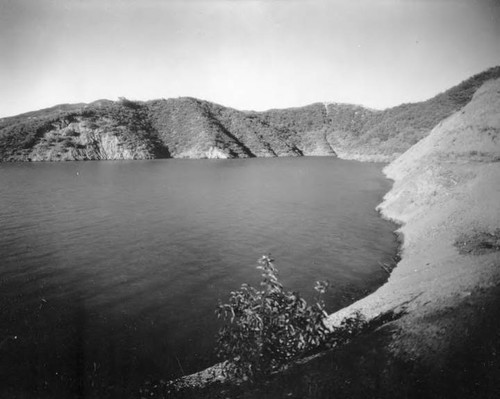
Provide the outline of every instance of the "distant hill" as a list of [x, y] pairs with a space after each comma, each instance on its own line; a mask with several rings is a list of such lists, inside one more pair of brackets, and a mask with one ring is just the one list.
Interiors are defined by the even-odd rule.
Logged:
[[229, 158], [321, 155], [372, 161], [391, 161], [428, 134], [433, 127], [468, 103], [477, 89], [487, 80], [500, 77], [500, 67], [495, 67], [472, 77], [449, 90], [423, 102], [402, 105], [381, 111], [348, 104], [318, 103], [302, 107], [261, 112], [241, 111], [190, 97], [135, 102], [123, 98], [118, 101], [99, 100], [89, 104], [64, 104], [7, 118], [0, 119], [0, 161], [41, 161], [176, 158]]

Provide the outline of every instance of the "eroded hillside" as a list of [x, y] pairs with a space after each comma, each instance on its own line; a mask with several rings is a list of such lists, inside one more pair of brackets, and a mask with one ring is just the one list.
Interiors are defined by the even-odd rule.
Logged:
[[261, 112], [241, 111], [193, 98], [162, 99], [145, 102], [100, 100], [89, 104], [65, 104], [0, 120], [0, 161], [42, 161], [173, 158], [228, 158], [294, 156], [338, 156], [342, 158], [369, 161], [391, 161], [428, 134], [434, 126], [468, 103], [481, 84], [487, 80], [500, 77], [500, 67], [495, 67], [471, 78], [449, 90], [423, 102], [402, 105], [382, 111], [373, 110], [350, 104], [318, 103], [303, 107]]

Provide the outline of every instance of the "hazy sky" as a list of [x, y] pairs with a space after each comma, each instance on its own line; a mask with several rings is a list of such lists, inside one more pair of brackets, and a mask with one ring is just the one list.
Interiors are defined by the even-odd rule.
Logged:
[[184, 96], [193, 96], [236, 108], [260, 110], [303, 105], [320, 101], [356, 103], [375, 108], [382, 108], [426, 99], [485, 69], [500, 64], [500, 0], [193, 0], [0, 0], [0, 116], [6, 116], [63, 103], [89, 102], [102, 98], [115, 100], [120, 96], [138, 100]]

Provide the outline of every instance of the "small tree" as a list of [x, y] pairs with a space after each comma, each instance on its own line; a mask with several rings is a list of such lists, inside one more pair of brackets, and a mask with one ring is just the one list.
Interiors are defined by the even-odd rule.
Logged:
[[270, 256], [263, 256], [259, 261], [258, 269], [262, 271], [261, 291], [246, 284], [242, 285], [240, 290], [230, 293], [229, 304], [219, 304], [216, 310], [217, 317], [225, 319], [226, 323], [219, 332], [217, 343], [217, 355], [224, 360], [228, 360], [236, 376], [242, 378], [252, 378], [267, 374], [280, 369], [287, 364], [321, 345], [326, 339], [330, 332], [323, 322], [327, 314], [322, 296], [328, 287], [328, 282], [317, 281], [315, 288], [318, 293], [318, 301], [309, 307], [306, 302], [298, 293], [285, 291], [278, 278], [278, 272]]

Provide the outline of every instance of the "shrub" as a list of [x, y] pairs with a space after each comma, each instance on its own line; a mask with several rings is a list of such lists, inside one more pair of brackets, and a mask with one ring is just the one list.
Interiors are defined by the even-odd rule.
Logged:
[[217, 317], [223, 318], [226, 322], [219, 332], [217, 342], [217, 355], [224, 360], [229, 360], [231, 371], [237, 378], [253, 378], [266, 375], [282, 368], [290, 362], [303, 356], [324, 343], [329, 335], [329, 331], [323, 322], [326, 315], [324, 302], [321, 297], [328, 287], [328, 282], [317, 282], [315, 288], [318, 293], [318, 301], [310, 307], [298, 293], [285, 291], [278, 278], [278, 272], [270, 256], [263, 256], [259, 261], [258, 269], [262, 271], [261, 291], [244, 283], [239, 291], [231, 292], [228, 304], [219, 304], [216, 310]]
[[119, 97], [118, 102], [125, 107], [127, 107], [133, 109], [137, 109], [141, 107], [142, 106], [138, 103], [134, 101], [130, 100], [125, 97]]

